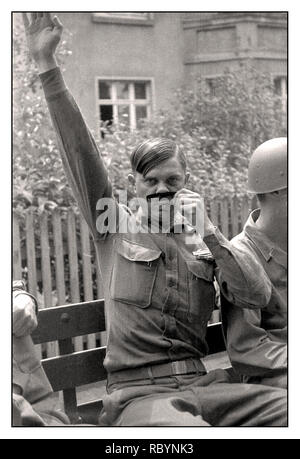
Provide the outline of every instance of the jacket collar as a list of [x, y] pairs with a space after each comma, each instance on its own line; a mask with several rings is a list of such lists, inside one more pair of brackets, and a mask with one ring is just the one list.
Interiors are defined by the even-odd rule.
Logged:
[[269, 262], [272, 258], [279, 264], [286, 268], [287, 268], [287, 253], [283, 250], [277, 246], [257, 227], [256, 222], [258, 218], [260, 213], [260, 209], [255, 209], [257, 210], [252, 211], [244, 227], [244, 232], [252, 241], [262, 254], [266, 261]]

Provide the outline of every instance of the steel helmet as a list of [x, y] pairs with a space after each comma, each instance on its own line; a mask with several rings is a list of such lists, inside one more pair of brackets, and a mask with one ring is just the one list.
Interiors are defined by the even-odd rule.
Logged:
[[258, 194], [268, 193], [286, 188], [287, 186], [287, 137], [282, 137], [269, 140], [260, 145], [254, 152], [250, 159], [248, 171], [248, 191]]

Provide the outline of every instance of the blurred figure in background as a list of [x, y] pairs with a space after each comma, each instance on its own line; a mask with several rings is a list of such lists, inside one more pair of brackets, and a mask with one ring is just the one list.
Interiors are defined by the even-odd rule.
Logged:
[[30, 335], [37, 326], [37, 315], [38, 309], [36, 299], [25, 290], [25, 286], [23, 281], [14, 281], [13, 286], [13, 378], [12, 384], [13, 394], [13, 426], [56, 426], [69, 424], [68, 417], [57, 408], [59, 404], [58, 399], [54, 394], [48, 379], [42, 367], [41, 363]]

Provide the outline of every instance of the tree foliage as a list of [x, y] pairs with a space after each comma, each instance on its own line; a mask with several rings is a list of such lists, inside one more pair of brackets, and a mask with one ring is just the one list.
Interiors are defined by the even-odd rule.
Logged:
[[204, 78], [199, 77], [193, 89], [180, 88], [176, 93], [169, 109], [156, 114], [150, 122], [145, 122], [142, 128], [130, 134], [126, 123], [120, 125], [111, 133], [99, 144], [102, 155], [106, 158], [111, 177], [116, 188], [127, 188], [126, 176], [129, 171], [129, 157], [133, 147], [146, 138], [155, 137], [165, 137], [172, 138], [186, 154], [192, 175], [190, 186], [196, 191], [208, 198], [227, 195], [243, 195], [246, 191], [247, 167], [250, 155], [259, 144], [271, 138], [286, 135], [286, 116], [282, 109], [282, 101], [275, 95], [270, 75], [259, 73], [251, 64], [241, 65], [239, 72], [226, 71], [223, 75], [214, 81], [213, 93], [208, 87]]
[[[75, 204], [69, 187], [66, 180], [47, 108], [41, 89], [41, 85], [36, 66], [28, 54], [24, 31], [20, 13], [14, 13], [13, 36], [13, 206], [20, 215], [27, 207], [32, 206], [40, 211], [53, 208], [57, 206], [68, 207]], [[71, 53], [69, 49], [70, 35], [66, 34], [58, 53], [58, 60], [62, 67], [66, 57]]]

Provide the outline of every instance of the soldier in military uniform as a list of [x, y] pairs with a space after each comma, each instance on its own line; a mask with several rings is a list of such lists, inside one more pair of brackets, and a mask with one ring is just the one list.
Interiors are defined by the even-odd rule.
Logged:
[[227, 305], [223, 307], [222, 316], [230, 359], [235, 370], [241, 375], [244, 382], [257, 383], [286, 388], [287, 384], [287, 185], [287, 138], [275, 138], [264, 143], [257, 148], [250, 159], [248, 174], [248, 189], [257, 196], [260, 208], [253, 211], [246, 222], [243, 232], [234, 238], [231, 242], [234, 246], [255, 255], [267, 275], [272, 287], [269, 296], [260, 309], [238, 308], [234, 305]]

